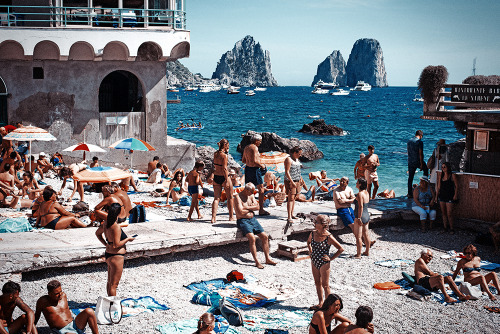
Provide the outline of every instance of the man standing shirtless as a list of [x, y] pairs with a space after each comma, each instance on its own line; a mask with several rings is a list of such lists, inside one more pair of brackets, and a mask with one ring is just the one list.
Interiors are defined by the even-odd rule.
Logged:
[[264, 187], [262, 173], [260, 169], [266, 167], [261, 162], [260, 155], [258, 150], [258, 146], [262, 143], [262, 136], [258, 134], [254, 134], [251, 139], [251, 144], [245, 147], [242, 158], [242, 162], [246, 164], [245, 169], [245, 182], [249, 182], [253, 183], [258, 190], [259, 194], [259, 215], [268, 215], [271, 214], [263, 209], [265, 188]]
[[237, 226], [248, 239], [251, 253], [254, 259], [257, 268], [262, 269], [265, 267], [257, 260], [256, 238], [255, 235], [257, 235], [261, 241], [265, 257], [265, 263], [271, 265], [277, 265], [269, 256], [269, 244], [268, 237], [264, 230], [255, 217], [253, 212], [259, 208], [259, 205], [256, 201], [253, 194], [255, 190], [255, 186], [249, 181], [245, 186], [244, 190], [234, 197], [234, 205], [237, 221]]
[[340, 179], [340, 185], [334, 189], [333, 193], [333, 197], [335, 205], [337, 212], [337, 216], [340, 217], [344, 225], [350, 227], [354, 234], [354, 221], [355, 217], [354, 212], [351, 206], [355, 199], [355, 196], [351, 187], [348, 186], [349, 181], [348, 177], [345, 176]]
[[122, 206], [122, 208], [117, 221], [118, 225], [120, 225], [126, 221], [128, 212], [125, 211], [123, 202], [119, 197], [114, 194], [115, 188], [110, 185], [104, 185], [102, 188], [102, 192], [104, 199], [100, 203], [96, 205], [94, 211], [96, 220], [100, 222], [106, 221], [108, 213], [106, 212], [112, 203], [117, 203]]
[[[34, 324], [35, 314], [31, 308], [23, 302], [23, 301], [19, 296], [21, 289], [19, 284], [11, 281], [9, 281], [2, 286], [2, 294], [0, 297], [0, 334], [13, 334], [17, 333], [38, 334], [37, 330]], [[24, 313], [15, 320], [12, 317], [14, 311], [17, 306]]]
[[[19, 197], [16, 195], [15, 180], [14, 176], [10, 172], [11, 167], [8, 163], [4, 165], [4, 169], [0, 174], [0, 207], [8, 207], [15, 208], [17, 205]], [[12, 200], [9, 202], [6, 201], [6, 199], [9, 194], [13, 196]]]
[[48, 294], [39, 298], [36, 305], [35, 320], [35, 324], [39, 321], [42, 312], [52, 332], [63, 334], [72, 333], [82, 334], [87, 324], [88, 324], [93, 334], [98, 334], [98, 328], [95, 313], [92, 308], [87, 308], [78, 314], [74, 319], [68, 305], [67, 296], [62, 290], [61, 283], [56, 280], [52, 280], [47, 285]]
[[365, 164], [364, 162], [365, 172], [365, 178], [367, 181], [367, 189], [369, 196], [371, 193], [371, 188], [372, 182], [374, 187], [371, 199], [375, 199], [379, 186], [377, 170], [377, 167], [380, 166], [379, 158], [377, 154], [373, 154], [375, 149], [373, 145], [369, 145], [368, 148], [369, 154], [364, 158]]

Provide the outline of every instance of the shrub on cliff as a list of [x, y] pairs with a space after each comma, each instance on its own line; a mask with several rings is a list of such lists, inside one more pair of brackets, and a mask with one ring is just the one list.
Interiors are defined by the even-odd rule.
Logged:
[[440, 89], [444, 86], [448, 78], [448, 73], [447, 68], [441, 65], [436, 66], [428, 66], [424, 68], [420, 76], [418, 83], [418, 88], [420, 91], [423, 98], [431, 100], [436, 101], [439, 94]]

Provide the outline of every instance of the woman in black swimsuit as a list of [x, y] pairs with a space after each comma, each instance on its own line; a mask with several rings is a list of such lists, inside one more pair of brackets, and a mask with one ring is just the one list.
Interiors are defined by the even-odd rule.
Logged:
[[81, 228], [88, 227], [84, 223], [78, 220], [76, 215], [65, 210], [57, 201], [57, 193], [51, 188], [46, 187], [42, 194], [44, 201], [40, 205], [38, 209], [33, 216], [39, 218], [38, 222], [40, 226], [48, 229], [59, 230], [69, 228], [67, 227]]
[[109, 209], [106, 222], [102, 224], [96, 231], [96, 235], [99, 240], [106, 248], [105, 253], [105, 257], [108, 269], [107, 292], [108, 296], [116, 296], [116, 291], [123, 272], [124, 258], [126, 251], [125, 243], [126, 243], [135, 239], [134, 237], [128, 237], [116, 223], [122, 207], [119, 203], [112, 203]]
[[458, 196], [457, 179], [451, 168], [451, 166], [449, 162], [442, 163], [440, 175], [438, 174], [436, 189], [437, 196], [440, 203], [444, 228], [446, 232], [448, 229], [448, 223], [449, 225], [450, 233], [454, 233], [453, 203], [457, 201]]
[[211, 222], [213, 225], [216, 221], [216, 216], [218, 207], [222, 192], [222, 188], [224, 187], [227, 198], [227, 203], [229, 214], [229, 220], [231, 221], [235, 220], [233, 213], [233, 188], [231, 180], [229, 176], [227, 165], [228, 159], [229, 142], [225, 139], [221, 139], [218, 144], [219, 148], [214, 154], [213, 165], [213, 177], [214, 199], [212, 206], [212, 217]]
[[[330, 294], [326, 299], [322, 306], [319, 310], [314, 313], [309, 327], [309, 334], [339, 334], [344, 333], [345, 329], [352, 323], [349, 319], [341, 315], [340, 312], [343, 307], [342, 299], [338, 295], [334, 294]], [[332, 330], [331, 329], [331, 323], [334, 320], [341, 323]]]
[[[367, 190], [367, 181], [363, 178], [358, 178], [356, 186], [359, 191], [354, 202], [355, 206], [354, 215], [355, 213], [354, 226], [354, 233], [356, 238], [356, 242], [357, 252], [355, 258], [360, 259], [362, 255], [369, 256], [371, 242], [369, 230], [369, 225], [370, 217], [367, 204], [368, 204], [370, 199], [370, 195]], [[365, 252], [361, 254], [362, 248], [362, 244], [363, 240], [365, 244]]]

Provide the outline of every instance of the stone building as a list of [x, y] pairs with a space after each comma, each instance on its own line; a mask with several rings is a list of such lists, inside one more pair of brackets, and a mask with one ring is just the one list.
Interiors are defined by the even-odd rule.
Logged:
[[[117, 140], [129, 137], [135, 137], [146, 141], [156, 148], [156, 154], [171, 167], [192, 167], [195, 148], [193, 144], [167, 136], [166, 62], [190, 56], [190, 33], [186, 28], [185, 0], [12, 0], [0, 8], [0, 122], [11, 124], [19, 121], [46, 129], [59, 140], [51, 143], [36, 143], [36, 151], [43, 150], [55, 152], [82, 141], [98, 145], [105, 148]], [[108, 149], [108, 153], [100, 157], [103, 161], [124, 163], [123, 151]], [[136, 167], [143, 167], [153, 154], [135, 151], [133, 159]]]

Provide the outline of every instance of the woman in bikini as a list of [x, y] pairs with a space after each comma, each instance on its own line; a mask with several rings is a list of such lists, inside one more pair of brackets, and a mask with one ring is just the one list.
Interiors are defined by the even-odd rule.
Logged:
[[493, 302], [496, 298], [490, 291], [488, 287], [488, 283], [491, 282], [497, 290], [497, 294], [500, 295], [500, 286], [498, 277], [495, 272], [491, 272], [483, 276], [480, 272], [481, 259], [477, 255], [477, 249], [474, 245], [470, 244], [464, 248], [463, 253], [465, 257], [458, 262], [457, 266], [452, 278], [455, 279], [462, 268], [464, 276], [464, 281], [469, 283], [474, 286], [479, 284], [483, 292], [486, 292], [489, 297]]
[[76, 215], [65, 210], [57, 201], [57, 193], [53, 189], [45, 187], [42, 194], [44, 201], [40, 205], [37, 211], [35, 212], [34, 217], [40, 217], [38, 222], [40, 226], [49, 229], [58, 230], [65, 229], [69, 227], [78, 228], [88, 227], [84, 223], [78, 220]]
[[[343, 307], [342, 299], [338, 295], [334, 294], [330, 294], [326, 299], [321, 308], [314, 313], [309, 326], [309, 334], [343, 334], [345, 330], [352, 322], [347, 318], [340, 314]], [[340, 321], [340, 324], [331, 331], [331, 323], [334, 319], [335, 322]]]
[[[320, 214], [316, 217], [315, 224], [315, 230], [310, 235], [307, 242], [311, 259], [312, 270], [319, 301], [318, 305], [311, 307], [311, 309], [319, 309], [323, 304], [324, 297], [329, 296], [330, 294], [329, 280], [330, 272], [330, 262], [339, 256], [344, 250], [339, 243], [328, 230], [330, 221], [328, 216]], [[330, 245], [333, 245], [338, 251], [332, 256], [329, 255]]]
[[212, 204], [212, 217], [211, 222], [213, 225], [216, 221], [216, 216], [218, 207], [222, 192], [222, 188], [224, 188], [227, 199], [227, 204], [229, 215], [229, 220], [231, 221], [235, 220], [233, 206], [233, 188], [231, 178], [229, 177], [228, 166], [227, 168], [228, 158], [229, 142], [225, 139], [221, 139], [218, 144], [219, 148], [214, 154], [213, 165], [214, 169], [212, 178], [214, 191], [214, 200]]
[[451, 168], [450, 162], [444, 162], [441, 166], [441, 172], [438, 172], [437, 182], [436, 189], [437, 198], [439, 202], [442, 214], [443, 225], [445, 231], [448, 231], [448, 224], [450, 233], [454, 234], [454, 228], [453, 205], [458, 199], [458, 194], [457, 179]]
[[173, 202], [177, 202], [183, 195], [184, 191], [183, 186], [183, 181], [184, 175], [183, 171], [177, 170], [179, 171], [176, 171], [173, 178], [170, 183], [168, 192], [167, 193], [167, 205], [168, 203], [168, 199], [171, 198]]
[[36, 180], [33, 176], [31, 172], [27, 171], [22, 175], [23, 182], [21, 183], [22, 189], [22, 197], [23, 199], [26, 194], [30, 200], [34, 200], [43, 189], [40, 189]]
[[106, 247], [105, 256], [108, 270], [107, 291], [108, 296], [116, 296], [116, 291], [122, 275], [124, 262], [124, 257], [126, 253], [126, 243], [136, 239], [133, 237], [128, 237], [123, 231], [120, 226], [116, 224], [119, 215], [122, 209], [121, 205], [117, 203], [112, 203], [110, 206], [106, 222], [102, 224], [95, 233], [100, 242]]
[[[354, 220], [354, 233], [356, 238], [356, 242], [357, 252], [355, 258], [360, 259], [362, 255], [369, 256], [369, 252], [371, 244], [369, 233], [369, 226], [370, 216], [368, 210], [367, 203], [368, 205], [370, 197], [367, 189], [367, 181], [363, 178], [358, 178], [356, 186], [359, 191], [354, 202], [355, 206], [354, 213], [356, 218]], [[361, 255], [363, 240], [366, 248], [365, 252]]]

